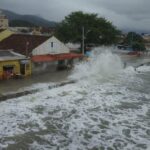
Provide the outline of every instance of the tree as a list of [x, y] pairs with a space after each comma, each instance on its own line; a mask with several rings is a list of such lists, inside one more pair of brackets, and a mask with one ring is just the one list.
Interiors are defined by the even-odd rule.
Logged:
[[129, 45], [131, 46], [133, 50], [137, 50], [144, 51], [145, 49], [144, 41], [141, 35], [138, 34], [134, 32], [129, 32], [127, 35], [127, 36], [124, 41], [124, 44]]
[[133, 50], [145, 51], [146, 49], [144, 43], [134, 42], [132, 45]]
[[104, 18], [100, 17], [96, 14], [83, 13], [82, 11], [78, 11], [76, 12], [72, 12], [70, 15], [66, 16], [64, 20], [59, 24], [57, 28], [56, 35], [58, 38], [65, 42], [81, 42], [82, 36], [82, 29], [84, 26], [85, 32], [85, 42], [88, 43], [105, 45], [109, 45], [115, 43], [117, 40], [117, 38], [120, 33], [120, 31], [116, 29], [116, 27], [112, 25], [112, 23], [108, 21]]

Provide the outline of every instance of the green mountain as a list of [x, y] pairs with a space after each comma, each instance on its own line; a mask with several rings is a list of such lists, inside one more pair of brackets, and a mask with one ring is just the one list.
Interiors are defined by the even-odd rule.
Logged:
[[49, 21], [45, 19], [44, 19], [41, 17], [39, 17], [35, 15], [22, 15], [15, 13], [14, 12], [2, 9], [1, 9], [4, 14], [6, 15], [9, 20], [10, 26], [26, 26], [24, 25], [30, 26], [34, 26], [35, 24], [35, 26], [50, 27], [56, 27], [57, 23], [53, 21]]
[[31, 23], [31, 22], [26, 21], [22, 20], [12, 20], [9, 22], [9, 26], [12, 27], [36, 27], [36, 25]]

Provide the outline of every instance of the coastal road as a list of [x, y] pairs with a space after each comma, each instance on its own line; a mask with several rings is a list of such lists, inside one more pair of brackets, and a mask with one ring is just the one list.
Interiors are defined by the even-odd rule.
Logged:
[[48, 83], [52, 83], [50, 82], [54, 83], [55, 81], [55, 83], [67, 80], [68, 75], [72, 72], [69, 70], [64, 70], [62, 71], [52, 71], [54, 72], [50, 71], [44, 72], [43, 73], [33, 74], [32, 76], [24, 78], [25, 79], [13, 79], [2, 81], [0, 81], [0, 94], [3, 94], [15, 92], [23, 90], [28, 87], [33, 86], [38, 83], [38, 84], [43, 83], [41, 84]]

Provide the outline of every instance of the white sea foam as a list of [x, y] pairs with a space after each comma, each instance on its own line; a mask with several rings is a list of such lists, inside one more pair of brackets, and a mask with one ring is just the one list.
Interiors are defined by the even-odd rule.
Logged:
[[136, 70], [140, 72], [150, 72], [150, 66], [144, 65], [139, 67], [136, 69]]
[[78, 79], [76, 80], [87, 78], [91, 79], [92, 78], [97, 78], [101, 79], [111, 77], [117, 75], [123, 68], [123, 64], [119, 56], [115, 54], [111, 54], [113, 53], [107, 48], [103, 49], [100, 49], [98, 52], [98, 49], [95, 49], [92, 54], [89, 61], [85, 61], [76, 65], [73, 71], [73, 74], [69, 77], [72, 79]]
[[[88, 149], [101, 148], [109, 149], [136, 150], [149, 149], [150, 142], [149, 137], [149, 127], [148, 116], [150, 108], [149, 101], [150, 97], [149, 93], [140, 92], [141, 87], [144, 86], [143, 81], [140, 77], [137, 76], [138, 72], [135, 71], [133, 67], [128, 67], [123, 69], [122, 63], [119, 56], [115, 55], [110, 52], [103, 52], [98, 55], [98, 51], [94, 52], [90, 62], [85, 62], [76, 66], [70, 79], [75, 79], [79, 81], [74, 84], [70, 84], [60, 87], [51, 89], [45, 88], [47, 85], [41, 86], [45, 89], [38, 93], [29, 95], [3, 102], [1, 102], [0, 109], [0, 136], [1, 142], [0, 140], [1, 147], [6, 147], [11, 144], [14, 145], [18, 143], [22, 140], [27, 149], [33, 149], [37, 150], [42, 149], [47, 150], [52, 149], [59, 149], [64, 150], [68, 149], [75, 150], [80, 149], [84, 150]], [[29, 138], [31, 136], [31, 140], [28, 144]], [[134, 89], [138, 87], [138, 91]], [[19, 136], [19, 142], [18, 140], [17, 136]]]

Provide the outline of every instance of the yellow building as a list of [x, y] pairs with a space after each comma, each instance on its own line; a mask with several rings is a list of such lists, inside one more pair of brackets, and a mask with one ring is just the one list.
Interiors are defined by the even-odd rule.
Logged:
[[0, 28], [0, 42], [5, 39], [12, 35], [14, 33], [12, 31], [5, 29], [7, 30], [3, 29], [1, 30]]
[[23, 77], [31, 75], [31, 62], [29, 58], [27, 58], [23, 55], [16, 53], [11, 50], [0, 50], [0, 80], [14, 78], [19, 77]]
[[1, 12], [3, 11], [0, 11], [0, 29], [7, 29], [9, 25], [7, 17]]

